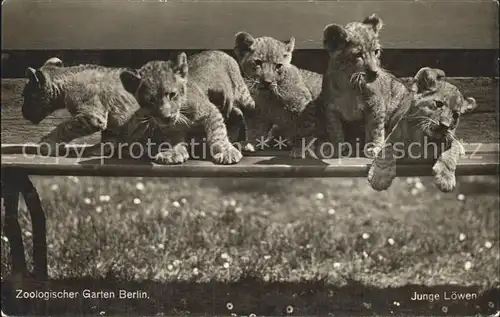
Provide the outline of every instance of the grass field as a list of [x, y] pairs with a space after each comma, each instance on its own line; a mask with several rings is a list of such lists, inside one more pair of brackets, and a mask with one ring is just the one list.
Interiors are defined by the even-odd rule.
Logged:
[[[438, 192], [429, 178], [399, 178], [388, 192], [374, 192], [364, 179], [173, 179], [42, 177], [32, 179], [38, 189], [48, 218], [49, 268], [51, 289], [92, 290], [145, 290], [150, 298], [133, 300], [105, 299], [52, 300], [46, 303], [51, 313], [107, 315], [139, 314], [274, 315], [326, 315], [330, 314], [371, 315], [385, 314], [414, 315], [468, 315], [492, 313], [499, 309], [499, 216], [498, 181], [496, 177], [461, 177], [457, 191], [447, 194]], [[409, 300], [414, 292], [478, 292], [478, 300], [419, 302]], [[21, 219], [27, 251], [31, 255], [29, 215], [22, 204]], [[2, 234], [2, 277], [9, 273], [7, 239]]]

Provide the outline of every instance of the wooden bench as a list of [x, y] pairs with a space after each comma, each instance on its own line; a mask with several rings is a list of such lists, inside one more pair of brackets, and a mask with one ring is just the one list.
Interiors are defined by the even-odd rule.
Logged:
[[[220, 49], [231, 53], [235, 32], [245, 30], [257, 36], [267, 35], [282, 39], [296, 36], [296, 49], [293, 62], [300, 67], [323, 73], [328, 58], [322, 48], [321, 32], [326, 24], [359, 20], [372, 13], [377, 13], [386, 23], [381, 35], [384, 66], [400, 77], [411, 77], [422, 66], [443, 68], [451, 80], [468, 96], [473, 96], [479, 105], [474, 113], [463, 117], [457, 136], [464, 141], [468, 155], [460, 160], [456, 175], [493, 175], [498, 173], [498, 78], [495, 70], [498, 54], [498, 7], [493, 1], [355, 1], [267, 1], [142, 2], [138, 1], [66, 2], [62, 0], [40, 1], [7, 1], [3, 6], [2, 91], [2, 194], [6, 211], [5, 231], [9, 240], [14, 273], [25, 273], [26, 263], [19, 224], [17, 219], [19, 194], [23, 195], [32, 218], [33, 228], [35, 273], [41, 279], [47, 278], [46, 234], [45, 217], [36, 191], [29, 179], [29, 175], [130, 176], [195, 177], [366, 177], [369, 159], [356, 157], [327, 160], [289, 160], [286, 152], [266, 151], [246, 157], [237, 165], [217, 166], [207, 161], [192, 160], [181, 166], [162, 166], [131, 160], [102, 159], [95, 157], [44, 158], [21, 153], [33, 153], [34, 147], [25, 144], [36, 140], [69, 115], [63, 111], [56, 113], [37, 126], [30, 125], [21, 115], [23, 72], [28, 65], [36, 67], [49, 57], [58, 56], [68, 63], [95, 62], [107, 65], [138, 67], [149, 59], [169, 57], [180, 50], [192, 53], [205, 49]], [[406, 161], [398, 165], [398, 176], [431, 176], [431, 165], [424, 161]], [[98, 140], [95, 136], [76, 141], [92, 143]], [[79, 150], [82, 145], [75, 145], [73, 150]]]

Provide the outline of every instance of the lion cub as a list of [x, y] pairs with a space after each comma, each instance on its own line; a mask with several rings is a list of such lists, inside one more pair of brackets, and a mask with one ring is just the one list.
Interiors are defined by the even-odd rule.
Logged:
[[[201, 128], [206, 136], [210, 152], [213, 162], [217, 164], [233, 164], [239, 162], [242, 157], [241, 152], [231, 144], [228, 138], [225, 120], [232, 112], [241, 113], [238, 106], [252, 109], [255, 105], [243, 80], [236, 61], [225, 53], [218, 51], [206, 51], [190, 57], [189, 62], [185, 53], [179, 53], [176, 62], [168, 61], [152, 61], [145, 64], [138, 71], [125, 71], [120, 75], [124, 88], [135, 95], [142, 109], [138, 111], [128, 124], [126, 141], [133, 141], [153, 137], [154, 141], [167, 142], [171, 145], [168, 149], [160, 150], [155, 156], [154, 161], [160, 164], [179, 164], [185, 162], [189, 157], [187, 139], [188, 134]], [[214, 105], [215, 100], [220, 104]]]
[[455, 171], [457, 162], [463, 151], [463, 147], [455, 135], [456, 128], [458, 127], [460, 116], [473, 110], [477, 107], [475, 99], [471, 97], [464, 98], [462, 94], [457, 87], [442, 78], [446, 75], [442, 70], [425, 67], [419, 70], [413, 80], [412, 91], [406, 90], [403, 102], [390, 120], [391, 131], [386, 144], [374, 160], [369, 171], [368, 180], [373, 188], [380, 191], [389, 188], [396, 175], [396, 159], [405, 157], [436, 160], [433, 166], [434, 181], [442, 192], [451, 192], [456, 187]]
[[[120, 81], [120, 74], [125, 68], [112, 68], [95, 65], [83, 65], [64, 67], [60, 59], [54, 57], [49, 59], [39, 69], [27, 68], [26, 73], [28, 80], [23, 91], [22, 116], [34, 124], [38, 124], [50, 114], [59, 109], [67, 109], [73, 117], [61, 123], [47, 135], [43, 136], [39, 142], [45, 144], [40, 147], [41, 154], [45, 155], [57, 153], [55, 149], [77, 138], [87, 136], [97, 132], [101, 132], [101, 142], [108, 142], [117, 138], [121, 128], [130, 118], [135, 111], [139, 109], [139, 105], [133, 95], [126, 91]], [[92, 151], [94, 152], [100, 149], [100, 145], [96, 145]]]
[[284, 134], [287, 140], [293, 145], [292, 157], [302, 152], [302, 136], [312, 136], [315, 122], [315, 101], [321, 90], [321, 75], [310, 71], [298, 68], [291, 64], [292, 56], [295, 45], [295, 40], [292, 36], [288, 41], [283, 42], [270, 37], [261, 37], [255, 38], [247, 32], [241, 32], [236, 35], [234, 52], [240, 65], [241, 70], [256, 105], [256, 110], [247, 114], [249, 151], [255, 151], [254, 146], [258, 138], [268, 135], [268, 131], [272, 128], [268, 140], [274, 136], [278, 131]]
[[[388, 119], [398, 106], [401, 97], [405, 92], [405, 86], [380, 67], [380, 60], [381, 46], [379, 42], [379, 33], [383, 25], [382, 20], [375, 15], [371, 15], [362, 22], [350, 22], [345, 27], [335, 24], [326, 25], [323, 34], [324, 47], [329, 52], [329, 63], [323, 79], [322, 90], [320, 99], [324, 109], [328, 141], [332, 143], [338, 151], [337, 154], [341, 154], [344, 140], [344, 125], [352, 124], [356, 121], [363, 120], [365, 124], [365, 141], [368, 155], [374, 155], [381, 149], [385, 140], [385, 129]], [[366, 90], [362, 88], [366, 84], [372, 85], [369, 93], [365, 95]]]

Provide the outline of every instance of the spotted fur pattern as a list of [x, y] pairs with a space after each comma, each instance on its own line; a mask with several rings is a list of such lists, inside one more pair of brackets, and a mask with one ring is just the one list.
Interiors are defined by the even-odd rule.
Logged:
[[121, 77], [124, 86], [128, 91], [133, 92], [142, 108], [130, 122], [126, 139], [132, 141], [151, 137], [160, 143], [167, 142], [172, 145], [169, 149], [159, 151], [154, 158], [155, 162], [162, 164], [177, 164], [182, 163], [188, 159], [187, 138], [191, 131], [203, 130], [205, 135], [213, 162], [217, 164], [233, 164], [239, 162], [242, 157], [241, 152], [229, 141], [225, 121], [233, 112], [240, 118], [241, 108], [254, 108], [255, 105], [245, 84], [236, 61], [228, 55], [219, 51], [206, 51], [191, 57], [188, 61], [185, 53], [180, 53], [176, 62], [170, 61], [150, 61], [135, 72], [127, 71], [122, 73]]
[[284, 43], [271, 37], [261, 37], [255, 38], [247, 32], [241, 32], [236, 35], [235, 46], [235, 53], [252, 96], [256, 103], [256, 111], [248, 115], [249, 146], [248, 150], [253, 151], [257, 139], [267, 135], [267, 139], [272, 142], [270, 138], [274, 137], [277, 130], [293, 145], [292, 156], [302, 152], [301, 148], [302, 144], [301, 140], [305, 137], [312, 136], [314, 132], [316, 106], [315, 101], [321, 90], [321, 75], [316, 73], [298, 68], [291, 64], [295, 41], [293, 37]]
[[[328, 141], [337, 146], [345, 141], [343, 126], [361, 120], [365, 122], [365, 139], [368, 155], [374, 155], [379, 151], [385, 141], [385, 129], [392, 112], [398, 107], [398, 101], [405, 92], [404, 86], [380, 66], [381, 47], [379, 41], [379, 32], [383, 25], [382, 20], [375, 15], [367, 17], [363, 22], [352, 22], [344, 26], [333, 24], [326, 26], [323, 33], [324, 48], [329, 52], [329, 63], [323, 79], [321, 101], [324, 108]], [[365, 88], [369, 86], [368, 94]]]
[[373, 188], [380, 191], [389, 188], [396, 175], [396, 159], [401, 158], [428, 159], [436, 160], [433, 166], [434, 179], [438, 188], [444, 192], [451, 192], [456, 187], [455, 171], [458, 159], [463, 153], [463, 147], [455, 135], [461, 115], [476, 109], [476, 102], [473, 97], [464, 98], [457, 87], [443, 79], [445, 75], [443, 70], [427, 68], [419, 69], [413, 80], [412, 90], [406, 90], [406, 97], [400, 107], [391, 119], [391, 132], [385, 145], [375, 158], [369, 170], [368, 180]]
[[[69, 67], [63, 67], [62, 61], [57, 58], [49, 58], [42, 67], [35, 69], [30, 67], [25, 71], [28, 81], [24, 87], [22, 113], [23, 117], [34, 124], [38, 124], [50, 114], [59, 109], [67, 109], [72, 116], [72, 118], [61, 123], [47, 135], [43, 136], [39, 141], [45, 145], [41, 149], [42, 154], [56, 154], [56, 148], [75, 139], [101, 131], [101, 142], [110, 142], [116, 138], [121, 128], [139, 107], [133, 95], [126, 91], [120, 81], [120, 73], [125, 69], [117, 68], [111, 68], [95, 65], [81, 65]], [[100, 148], [99, 144], [94, 149]]]

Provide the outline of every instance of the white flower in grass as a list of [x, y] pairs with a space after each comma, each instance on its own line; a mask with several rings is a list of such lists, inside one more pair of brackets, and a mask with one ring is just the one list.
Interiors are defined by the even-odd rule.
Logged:
[[466, 239], [466, 235], [464, 233], [460, 233], [459, 235], [459, 239], [460, 241], [464, 241]]
[[160, 243], [157, 245], [157, 247], [159, 250], [163, 250], [164, 248], [164, 244]]
[[488, 305], [490, 308], [494, 308], [495, 306], [495, 304], [494, 303], [490, 301], [488, 304]]
[[196, 268], [193, 268], [193, 273], [196, 277], [199, 273], [199, 272], [198, 268], [194, 267]]
[[460, 201], [464, 201], [465, 199], [465, 195], [463, 194], [459, 194], [457, 197], [458, 200]]
[[84, 199], [84, 203], [88, 205], [92, 204], [91, 203], [91, 199], [87, 197], [85, 198]]
[[97, 206], [95, 209], [95, 210], [97, 213], [101, 213], [103, 210], [101, 206]]
[[226, 304], [226, 308], [229, 310], [232, 310], [234, 307], [232, 303], [231, 302], [227, 302]]
[[395, 244], [395, 240], [392, 238], [390, 238], [387, 240], [390, 245], [394, 245]]
[[363, 240], [364, 238], [365, 240], [370, 238], [370, 234], [368, 233], [363, 233], [362, 236]]
[[250, 259], [248, 256], [241, 256], [240, 258], [243, 262], [247, 262], [251, 260]]
[[182, 204], [186, 204], [187, 203], [187, 199], [186, 198], [182, 198], [181, 201]]
[[145, 185], [141, 182], [137, 182], [139, 183], [136, 183], [136, 189], [140, 191], [143, 191], [145, 189]]
[[443, 313], [447, 313], [448, 311], [448, 307], [447, 306], [443, 306], [441, 310], [442, 310]]
[[227, 269], [231, 266], [230, 265], [228, 262], [225, 262], [223, 265], [224, 268]]
[[322, 193], [317, 193], [315, 197], [316, 197], [317, 200], [323, 200], [324, 198], [324, 194]]
[[181, 206], [179, 202], [178, 201], [174, 201], [172, 204], [175, 208], [179, 208]]
[[419, 181], [415, 183], [415, 188], [419, 190], [420, 190], [424, 189], [424, 185]]
[[337, 269], [341, 267], [341, 263], [337, 262], [336, 261], [333, 265], [333, 267]]
[[172, 271], [174, 267], [173, 266], [172, 264], [168, 264], [167, 267], [168, 270], [171, 271]]
[[472, 263], [470, 261], [466, 261], [464, 265], [465, 270], [467, 270], [467, 271], [471, 269], [472, 267]]
[[141, 204], [141, 200], [138, 198], [134, 198], [133, 203], [137, 205]]
[[487, 249], [490, 249], [492, 247], [492, 243], [490, 241], [486, 241], [484, 245]]
[[393, 305], [399, 307], [400, 305], [401, 304], [397, 301], [395, 301], [394, 300]]
[[330, 208], [329, 210], [328, 208], [328, 214], [330, 215], [334, 215], [336, 212], [334, 208]]
[[110, 200], [110, 196], [108, 195], [100, 195], [99, 197], [99, 201], [104, 202], [109, 202]]
[[292, 314], [294, 310], [293, 306], [289, 305], [286, 307], [286, 313], [288, 314]]
[[231, 207], [235, 207], [236, 205], [237, 204], [235, 199], [231, 199], [229, 202], [229, 204]]
[[271, 256], [270, 255], [266, 255], [263, 257], [266, 261], [267, 260], [271, 259]]

